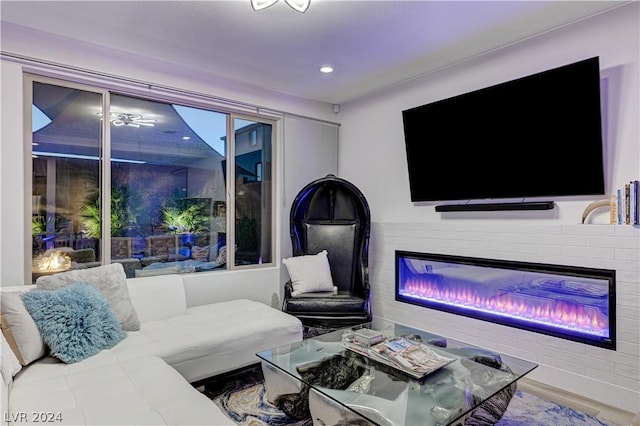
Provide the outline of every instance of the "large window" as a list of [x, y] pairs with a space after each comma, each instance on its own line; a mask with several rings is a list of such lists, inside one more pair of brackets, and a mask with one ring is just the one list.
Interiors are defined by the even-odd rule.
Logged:
[[33, 280], [42, 275], [114, 262], [122, 263], [128, 277], [220, 270], [273, 262], [272, 168], [273, 124], [261, 118], [216, 111], [205, 108], [146, 99], [53, 81], [34, 79], [28, 82], [32, 97], [32, 238]]

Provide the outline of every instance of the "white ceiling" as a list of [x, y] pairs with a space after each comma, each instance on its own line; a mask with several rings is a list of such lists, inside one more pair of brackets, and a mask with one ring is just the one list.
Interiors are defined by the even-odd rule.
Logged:
[[[598, 1], [375, 1], [311, 0], [310, 8], [304, 15], [292, 9], [282, 0], [271, 7], [260, 11], [253, 11], [248, 0], [218, 1], [2, 1], [0, 5], [1, 22], [63, 36], [194, 69], [207, 71], [215, 75], [291, 95], [337, 104], [342, 104], [383, 88], [414, 78], [618, 6], [629, 2]], [[317, 67], [324, 64], [331, 64], [336, 71], [329, 75], [319, 74]]]

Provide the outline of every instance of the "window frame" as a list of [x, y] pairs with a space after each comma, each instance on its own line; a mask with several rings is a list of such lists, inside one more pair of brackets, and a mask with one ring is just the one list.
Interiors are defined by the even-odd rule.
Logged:
[[[236, 266], [234, 250], [228, 250], [226, 268], [221, 270], [237, 270], [256, 269], [276, 266], [278, 228], [276, 194], [278, 170], [278, 134], [281, 117], [268, 111], [264, 115], [257, 106], [254, 111], [246, 112], [248, 106], [238, 102], [238, 108], [233, 108], [233, 102], [221, 106], [217, 98], [212, 97], [209, 102], [206, 96], [187, 92], [167, 90], [161, 94], [153, 93], [142, 93], [134, 88], [130, 90], [112, 87], [108, 82], [93, 81], [89, 84], [63, 78], [45, 76], [37, 74], [24, 73], [24, 111], [23, 115], [25, 124], [24, 139], [25, 165], [25, 206], [30, 206], [29, 200], [33, 192], [32, 176], [33, 172], [32, 154], [33, 150], [32, 111], [34, 83], [48, 84], [95, 93], [101, 95], [102, 114], [107, 116], [110, 109], [111, 95], [120, 95], [169, 104], [175, 104], [225, 114], [227, 122], [225, 156], [227, 162], [226, 175], [226, 220], [227, 246], [235, 246], [235, 152], [235, 138], [234, 123], [236, 119], [250, 121], [271, 126], [271, 172], [270, 191], [272, 195], [270, 200], [271, 218], [271, 249], [272, 257], [271, 262]], [[99, 163], [102, 212], [102, 235], [110, 238], [101, 238], [100, 245], [101, 254], [100, 264], [105, 265], [112, 263], [111, 254], [110, 216], [111, 204], [111, 133], [109, 120], [102, 120]], [[31, 277], [33, 255], [31, 244], [25, 244], [25, 277]], [[32, 208], [26, 208], [25, 213], [25, 242], [30, 241], [31, 235], [30, 229]]]
[[[230, 212], [234, 215], [233, 220], [227, 220], [227, 234], [232, 236], [231, 240], [235, 244], [236, 229], [235, 228], [235, 198], [230, 195], [236, 193], [235, 182], [235, 170], [236, 166], [235, 157], [236, 152], [235, 128], [234, 124], [236, 120], [242, 120], [271, 125], [271, 148], [272, 152], [271, 157], [271, 179], [270, 186], [272, 196], [270, 202], [271, 206], [271, 248], [272, 258], [271, 262], [246, 265], [236, 265], [235, 250], [227, 250], [227, 258], [228, 264], [232, 265], [232, 269], [241, 270], [261, 268], [278, 266], [276, 259], [278, 258], [276, 251], [277, 244], [278, 228], [276, 195], [277, 157], [278, 153], [276, 141], [278, 140], [277, 135], [278, 130], [276, 121], [250, 115], [231, 112], [228, 116], [228, 134], [226, 150], [226, 157], [235, 159], [230, 163], [232, 167], [227, 167], [226, 175], [227, 183], [227, 219]], [[228, 238], [226, 246], [230, 246]]]

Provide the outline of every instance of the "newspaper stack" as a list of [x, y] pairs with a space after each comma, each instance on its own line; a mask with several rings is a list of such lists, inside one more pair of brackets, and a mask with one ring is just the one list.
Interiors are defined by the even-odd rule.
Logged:
[[385, 338], [379, 343], [370, 346], [362, 344], [353, 334], [345, 334], [342, 339], [342, 343], [344, 347], [372, 359], [402, 371], [415, 378], [421, 378], [447, 365], [455, 360], [455, 358], [450, 358], [439, 354], [427, 345], [401, 337]]

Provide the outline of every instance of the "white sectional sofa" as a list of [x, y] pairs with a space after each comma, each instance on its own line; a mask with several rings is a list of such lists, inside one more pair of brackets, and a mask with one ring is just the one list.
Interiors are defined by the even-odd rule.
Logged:
[[[112, 348], [75, 363], [66, 364], [55, 358], [46, 356], [22, 368], [12, 379], [3, 377], [2, 414], [4, 424], [48, 423], [70, 425], [234, 425], [215, 404], [193, 387], [190, 383], [259, 362], [255, 352], [302, 340], [302, 326], [299, 320], [261, 302], [247, 299], [226, 300], [224, 295], [218, 303], [209, 291], [206, 301], [201, 295], [203, 284], [188, 286], [183, 275], [167, 275], [151, 277], [127, 279], [127, 288], [141, 325], [139, 331], [128, 331], [126, 338]], [[2, 292], [28, 290], [34, 286], [2, 287]], [[3, 364], [8, 355], [2, 352]]]

